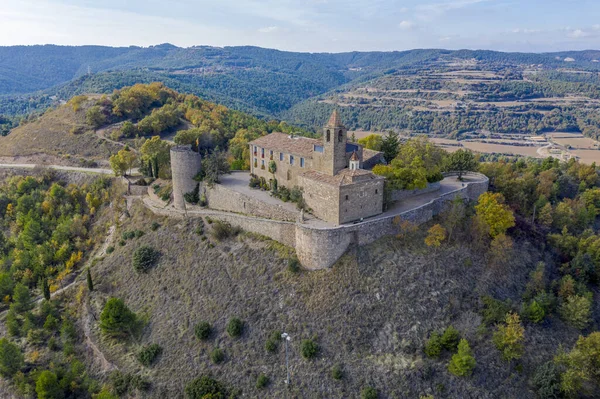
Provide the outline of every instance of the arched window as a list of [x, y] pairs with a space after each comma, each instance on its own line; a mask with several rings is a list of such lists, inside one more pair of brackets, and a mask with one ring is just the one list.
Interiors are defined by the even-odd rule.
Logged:
[[341, 142], [339, 143], [343, 142], [343, 131], [341, 130], [339, 130], [338, 135], [338, 142]]
[[330, 142], [330, 137], [331, 139], [330, 134], [330, 130], [327, 130], [326, 135], [326, 141], [329, 142]]

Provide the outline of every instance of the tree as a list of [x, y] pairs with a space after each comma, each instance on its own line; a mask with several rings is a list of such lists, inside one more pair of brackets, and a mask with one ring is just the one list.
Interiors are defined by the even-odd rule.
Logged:
[[365, 386], [361, 391], [361, 399], [378, 399], [379, 395], [377, 390], [374, 388], [370, 386]]
[[222, 383], [208, 376], [202, 376], [194, 380], [186, 385], [185, 389], [186, 399], [215, 399], [227, 397], [228, 391]]
[[3, 337], [0, 341], [0, 373], [5, 377], [12, 377], [23, 367], [24, 363], [24, 359], [23, 355], [18, 347], [7, 339]]
[[[154, 136], [151, 138], [146, 140], [140, 149], [142, 161], [144, 165], [157, 165], [158, 169], [157, 175], [152, 177], [159, 178], [158, 174], [165, 175], [170, 163], [170, 150], [171, 146], [168, 142], [161, 140], [159, 136]], [[153, 172], [151, 166], [147, 172]]]
[[87, 110], [86, 115], [86, 120], [87, 124], [88, 124], [94, 128], [98, 128], [106, 123], [107, 119], [100, 106], [92, 106]]
[[135, 137], [138, 132], [137, 128], [132, 122], [128, 121], [126, 121], [121, 128], [120, 133], [122, 137], [128, 138]]
[[49, 286], [46, 278], [43, 278], [42, 281], [42, 290], [45, 300], [49, 301], [51, 298], [51, 294]]
[[471, 171], [477, 171], [479, 164], [474, 155], [470, 150], [459, 149], [459, 150], [451, 154], [448, 160], [447, 169], [449, 171], [454, 171], [459, 173], [458, 178], [460, 181], [464, 172]]
[[425, 240], [426, 245], [430, 247], [440, 247], [442, 242], [446, 239], [447, 235], [446, 229], [439, 224], [436, 224], [428, 230], [428, 234]]
[[50, 371], [46, 370], [40, 373], [36, 381], [36, 391], [38, 399], [62, 399], [64, 396], [63, 390], [61, 388], [56, 374]]
[[365, 148], [377, 151], [381, 151], [383, 142], [383, 138], [381, 134], [371, 134], [363, 138], [359, 139], [358, 140], [358, 144]]
[[132, 262], [135, 270], [139, 272], [146, 272], [155, 264], [161, 254], [153, 248], [147, 245], [142, 245], [135, 251], [132, 257]]
[[94, 287], [91, 275], [90, 269], [88, 267], [87, 270], [87, 274], [86, 276], [88, 289], [91, 293], [94, 289]]
[[573, 396], [582, 390], [583, 382], [594, 382], [597, 387], [600, 380], [600, 332], [594, 332], [586, 337], [580, 336], [572, 350], [567, 353], [559, 353], [554, 359], [557, 364], [564, 366], [566, 370], [561, 377], [561, 390], [569, 396]]
[[493, 341], [497, 349], [501, 351], [504, 359], [508, 361], [521, 358], [523, 351], [524, 329], [520, 321], [519, 315], [511, 312], [506, 315], [505, 324], [500, 324], [493, 336]]
[[512, 211], [508, 206], [504, 204], [504, 198], [502, 194], [498, 193], [485, 192], [478, 198], [478, 203], [475, 207], [477, 216], [481, 218], [485, 222], [489, 229], [489, 235], [493, 238], [500, 234], [504, 234], [507, 230], [515, 225], [515, 219]]
[[115, 174], [115, 176], [124, 176], [127, 172], [131, 170], [136, 159], [136, 154], [127, 147], [125, 147], [116, 154], [112, 155], [109, 159], [109, 161], [111, 168]]
[[30, 310], [33, 306], [29, 290], [25, 285], [20, 283], [15, 286], [13, 297], [13, 304], [11, 305], [11, 309], [18, 313], [21, 313]]
[[113, 337], [124, 337], [131, 334], [135, 328], [137, 323], [137, 316], [125, 305], [124, 301], [118, 298], [110, 298], [105, 305], [100, 316], [100, 329], [107, 335]]
[[453, 374], [457, 376], [467, 376], [471, 375], [474, 368], [475, 368], [476, 364], [475, 358], [473, 357], [471, 349], [466, 339], [461, 339], [458, 345], [458, 352], [452, 356], [451, 360], [448, 366], [448, 370]]
[[381, 150], [383, 154], [385, 160], [388, 164], [398, 155], [400, 143], [399, 136], [396, 132], [391, 131], [383, 137], [381, 145]]
[[220, 177], [224, 174], [230, 173], [230, 167], [225, 153], [217, 150], [202, 159], [202, 171], [204, 175], [204, 180], [209, 186], [215, 184], [220, 183]]
[[592, 302], [587, 296], [574, 295], [567, 298], [567, 299], [560, 307], [559, 312], [562, 318], [568, 323], [574, 327], [580, 329], [584, 329], [591, 322]]

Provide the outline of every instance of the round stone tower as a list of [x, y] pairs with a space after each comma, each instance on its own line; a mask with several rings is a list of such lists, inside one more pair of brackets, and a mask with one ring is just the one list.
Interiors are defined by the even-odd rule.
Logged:
[[177, 209], [185, 209], [185, 203], [184, 194], [192, 192], [196, 187], [198, 182], [193, 179], [201, 171], [201, 155], [191, 149], [191, 145], [173, 146], [170, 151], [172, 175], [173, 194], [174, 204]]

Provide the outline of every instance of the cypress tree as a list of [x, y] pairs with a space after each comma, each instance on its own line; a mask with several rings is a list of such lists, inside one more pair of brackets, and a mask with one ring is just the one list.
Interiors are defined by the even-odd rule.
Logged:
[[45, 277], [42, 281], [42, 286], [43, 294], [44, 298], [48, 301], [51, 299], [51, 295], [47, 280]]
[[88, 288], [90, 292], [93, 291], [94, 288], [92, 279], [90, 270], [88, 267], [87, 272], [87, 282]]

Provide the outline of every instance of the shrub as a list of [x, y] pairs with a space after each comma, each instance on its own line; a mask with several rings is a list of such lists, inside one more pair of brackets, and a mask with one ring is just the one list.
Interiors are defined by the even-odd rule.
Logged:
[[299, 272], [301, 264], [297, 258], [297, 257], [294, 256], [288, 259], [288, 270], [293, 273], [295, 273]]
[[484, 306], [482, 313], [484, 323], [489, 324], [487, 325], [500, 323], [504, 321], [507, 313], [511, 311], [511, 306], [509, 302], [505, 302], [497, 300], [489, 296], [484, 296], [482, 299]]
[[545, 313], [544, 309], [536, 300], [532, 300], [529, 305], [525, 305], [522, 314], [529, 320], [534, 323], [539, 323], [543, 321], [545, 317]]
[[107, 246], [106, 253], [108, 254], [112, 254], [114, 252], [115, 248], [114, 246], [109, 246], [108, 248]]
[[112, 373], [109, 378], [114, 391], [118, 396], [123, 396], [131, 391], [135, 389], [142, 391], [147, 391], [150, 387], [150, 382], [144, 378], [138, 375], [134, 375], [122, 372], [117, 370]]
[[224, 361], [225, 356], [224, 352], [219, 348], [218, 347], [213, 349], [210, 355], [211, 361], [215, 364], [219, 364]]
[[132, 239], [135, 237], [135, 232], [133, 231], [124, 231], [123, 233], [122, 231], [121, 237], [123, 240], [127, 240]]
[[148, 367], [152, 366], [155, 362], [157, 358], [161, 355], [163, 350], [161, 346], [157, 344], [152, 344], [142, 348], [138, 353], [137, 358], [140, 363], [145, 366]]
[[152, 222], [151, 226], [151, 230], [154, 231], [158, 230], [161, 226], [158, 222], [154, 221], [155, 222]]
[[536, 393], [538, 398], [557, 398], [561, 397], [561, 374], [558, 366], [552, 362], [546, 362], [537, 368], [532, 379], [532, 384]]
[[458, 345], [458, 352], [452, 356], [451, 360], [448, 366], [448, 370], [453, 374], [457, 376], [469, 376], [472, 372], [476, 364], [475, 359], [472, 354], [471, 349], [468, 343], [465, 339], [461, 339]]
[[139, 230], [135, 230], [134, 233], [135, 238], [139, 238], [143, 236], [145, 233], [143, 231]]
[[38, 399], [55, 399], [62, 398], [64, 394], [57, 377], [55, 373], [45, 370], [40, 373], [36, 380], [36, 391]]
[[139, 272], [146, 272], [155, 264], [159, 257], [160, 253], [149, 246], [143, 245], [136, 250], [133, 255], [133, 265], [135, 270]]
[[196, 204], [198, 203], [200, 199], [199, 192], [199, 184], [197, 184], [195, 188], [191, 192], [187, 193], [184, 194], [184, 197], [185, 201], [191, 204]]
[[441, 345], [446, 349], [452, 351], [456, 351], [457, 347], [460, 340], [460, 335], [459, 331], [452, 326], [448, 326], [441, 337]]
[[501, 351], [504, 359], [508, 361], [515, 359], [519, 359], [522, 355], [524, 350], [523, 346], [524, 334], [524, 329], [522, 325], [518, 314], [510, 313], [506, 317], [506, 324], [499, 325], [497, 330], [493, 335], [493, 341], [497, 349]]
[[233, 318], [229, 320], [226, 330], [230, 337], [235, 338], [239, 337], [242, 335], [243, 331], [243, 323], [240, 319], [236, 318]]
[[269, 384], [270, 380], [269, 379], [266, 375], [262, 374], [258, 376], [256, 386], [259, 389], [261, 389], [265, 387]]
[[342, 366], [339, 364], [337, 364], [332, 367], [331, 374], [332, 378], [336, 380], [340, 380], [343, 378], [344, 374]]
[[319, 346], [312, 340], [311, 339], [307, 339], [302, 341], [301, 346], [301, 352], [302, 356], [306, 359], [310, 359], [315, 358], [319, 350]]
[[23, 355], [20, 350], [16, 345], [5, 338], [1, 338], [0, 341], [0, 374], [6, 377], [12, 377], [23, 367], [24, 363], [24, 359]]
[[560, 315], [567, 323], [578, 329], [583, 329], [588, 325], [591, 320], [591, 300], [585, 296], [574, 295], [568, 298], [560, 307]]
[[361, 391], [361, 399], [376, 399], [379, 397], [378, 392], [375, 388], [369, 386], [365, 386]]
[[208, 376], [203, 376], [195, 379], [186, 385], [185, 392], [187, 399], [204, 399], [211, 398], [213, 399], [224, 398], [228, 396], [228, 391], [222, 383]]
[[212, 236], [219, 241], [232, 237], [237, 236], [241, 231], [241, 229], [237, 227], [233, 227], [230, 223], [220, 221], [216, 221], [213, 225]]
[[110, 298], [105, 305], [100, 316], [100, 329], [107, 335], [113, 337], [123, 337], [132, 333], [136, 326], [137, 322], [137, 315], [129, 309], [121, 299], [117, 298]]
[[441, 353], [443, 348], [442, 341], [441, 337], [439, 333], [434, 331], [430, 336], [425, 345], [424, 350], [425, 353], [428, 357], [435, 358], [439, 357]]
[[201, 322], [196, 325], [194, 329], [195, 335], [199, 340], [206, 340], [209, 338], [212, 331], [212, 328], [209, 322]]

